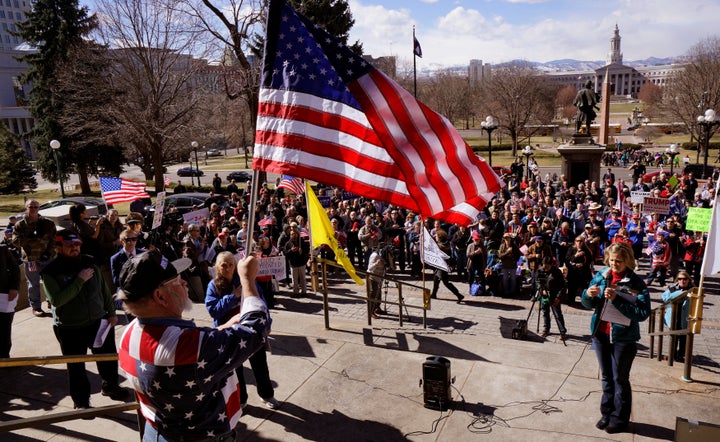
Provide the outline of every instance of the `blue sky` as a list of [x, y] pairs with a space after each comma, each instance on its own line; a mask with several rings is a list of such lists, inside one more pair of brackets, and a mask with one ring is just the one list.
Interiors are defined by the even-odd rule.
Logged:
[[[351, 32], [351, 41], [360, 40], [366, 53], [374, 56], [397, 55], [400, 64], [412, 62], [412, 26], [416, 25], [416, 34], [423, 50], [423, 58], [418, 60], [419, 68], [433, 68], [468, 64], [471, 58], [494, 64], [516, 59], [542, 62], [567, 58], [582, 60], [604, 60], [609, 49], [609, 42], [616, 22], [620, 28], [624, 60], [644, 59], [651, 56], [662, 57], [680, 56], [701, 39], [718, 34], [717, 20], [720, 15], [720, 0], [348, 0], [356, 22]], [[81, 4], [93, 6], [93, 0], [81, 0]]]
[[412, 25], [416, 25], [416, 35], [423, 48], [423, 58], [420, 63], [431, 65], [466, 65], [471, 58], [494, 64], [515, 59], [522, 59], [541, 62], [566, 58], [582, 60], [604, 60], [609, 49], [609, 43], [615, 24], [619, 26], [625, 60], [642, 59], [651, 56], [663, 57], [683, 55], [693, 45], [703, 38], [718, 34], [717, 19], [720, 15], [720, 1], [715, 0], [354, 0], [349, 0], [356, 22], [350, 37], [363, 41], [365, 52], [375, 56], [391, 54], [411, 60]]

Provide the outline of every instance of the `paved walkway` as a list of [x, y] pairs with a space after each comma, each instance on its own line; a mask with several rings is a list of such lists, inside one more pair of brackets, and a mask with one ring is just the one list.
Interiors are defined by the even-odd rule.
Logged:
[[[596, 359], [588, 344], [589, 311], [574, 307], [563, 307], [570, 338], [565, 347], [553, 333], [545, 340], [535, 334], [535, 316], [531, 319], [529, 339], [519, 341], [503, 336], [507, 320], [526, 318], [530, 302], [525, 298], [467, 298], [463, 305], [442, 287], [427, 316], [427, 328], [422, 328], [420, 310], [409, 310], [412, 320], [399, 327], [396, 307], [388, 307], [389, 315], [368, 325], [365, 302], [342, 295], [353, 294], [364, 296], [365, 288], [339, 276], [329, 281], [330, 330], [324, 327], [321, 295], [312, 294], [305, 298], [292, 298], [285, 289], [278, 299], [278, 308], [273, 310], [274, 326], [269, 366], [281, 408], [272, 411], [262, 407], [252, 386], [247, 414], [241, 418], [238, 440], [298, 441], [303, 440], [350, 441], [393, 440], [544, 440], [551, 441], [620, 440], [673, 440], [676, 416], [720, 425], [720, 292], [718, 279], [711, 280], [705, 301], [703, 333], [696, 336], [692, 384], [681, 382], [682, 366], [647, 359], [649, 339], [643, 336], [632, 373], [634, 403], [632, 433], [609, 435], [594, 428], [598, 415], [600, 385]], [[67, 393], [64, 366], [3, 369], [0, 379], [0, 421], [71, 410], [73, 404]], [[136, 414], [128, 412], [104, 418], [72, 421], [0, 435], [2, 441], [52, 440], [137, 441]], [[13, 356], [59, 355], [58, 345], [53, 337], [50, 318], [34, 318], [26, 308], [15, 315]], [[451, 363], [453, 408], [446, 413], [423, 408], [422, 363], [431, 355], [445, 356]], [[93, 376], [93, 406], [107, 405], [113, 402], [99, 394], [100, 378]], [[203, 305], [197, 305], [189, 315], [202, 325], [211, 324]], [[420, 289], [404, 289], [403, 296], [408, 304], [421, 304]], [[660, 291], [652, 287], [653, 304], [657, 306]], [[389, 287], [386, 299], [393, 300], [395, 288]], [[457, 283], [463, 291], [468, 285]]]

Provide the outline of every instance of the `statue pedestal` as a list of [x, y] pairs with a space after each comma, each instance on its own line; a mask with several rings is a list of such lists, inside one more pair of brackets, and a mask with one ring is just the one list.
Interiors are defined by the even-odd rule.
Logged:
[[570, 185], [574, 186], [587, 180], [596, 182], [600, 188], [601, 170], [601, 158], [606, 149], [604, 146], [594, 144], [591, 136], [586, 135], [574, 135], [570, 144], [564, 144], [558, 147], [558, 152], [562, 158], [561, 173], [566, 176]]

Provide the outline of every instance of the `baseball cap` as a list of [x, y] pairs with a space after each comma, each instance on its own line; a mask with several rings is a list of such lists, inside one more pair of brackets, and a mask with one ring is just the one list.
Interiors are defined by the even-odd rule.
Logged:
[[68, 244], [75, 243], [81, 243], [82, 241], [78, 235], [72, 230], [68, 229], [65, 229], [59, 232], [58, 232], [55, 239], [57, 244], [64, 243]]
[[544, 240], [544, 237], [539, 235], [537, 236], [535, 236], [534, 239], [536, 241], [540, 241]]
[[472, 239], [480, 239], [480, 235], [478, 231], [473, 231], [471, 235]]
[[593, 228], [593, 225], [588, 223], [586, 224], [585, 224], [584, 228]]
[[132, 259], [128, 260], [122, 267], [119, 277], [120, 287], [124, 294], [124, 299], [130, 301], [137, 301], [150, 294], [164, 282], [176, 276], [188, 268], [193, 262], [188, 258], [183, 258], [170, 262], [157, 250], [153, 250], [141, 254]]

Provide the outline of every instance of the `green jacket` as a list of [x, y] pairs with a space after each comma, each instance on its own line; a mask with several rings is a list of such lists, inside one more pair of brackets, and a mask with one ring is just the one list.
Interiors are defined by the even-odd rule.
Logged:
[[51, 220], [41, 217], [35, 222], [31, 222], [27, 216], [16, 223], [13, 230], [12, 243], [17, 247], [22, 249], [22, 253], [24, 261], [38, 261], [45, 262], [52, 258], [56, 255], [55, 237], [56, 233], [56, 226]]
[[[68, 258], [60, 255], [41, 271], [41, 275], [44, 285], [46, 297], [51, 302], [54, 325], [66, 327], [78, 327], [85, 326], [101, 318], [115, 316], [115, 307], [111, 293], [103, 279], [102, 273], [91, 256], [81, 255], [76, 259]], [[83, 281], [78, 275], [81, 269], [92, 267], [95, 271], [93, 277], [87, 281]]]

